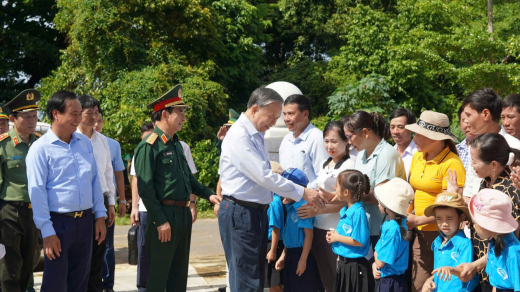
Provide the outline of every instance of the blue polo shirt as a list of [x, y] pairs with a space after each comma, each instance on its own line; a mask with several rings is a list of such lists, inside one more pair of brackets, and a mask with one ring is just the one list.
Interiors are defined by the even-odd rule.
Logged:
[[503, 236], [503, 239], [506, 245], [505, 249], [501, 252], [500, 256], [497, 257], [495, 253], [495, 240], [491, 240], [489, 244], [488, 257], [486, 268], [486, 271], [489, 275], [490, 284], [494, 287], [501, 289], [512, 289], [515, 291], [520, 291], [520, 243], [513, 233], [510, 233]]
[[297, 209], [306, 203], [303, 199], [298, 202], [286, 204], [287, 213], [287, 217], [286, 222], [284, 228], [283, 236], [283, 240], [285, 247], [290, 248], [296, 248], [303, 247], [305, 237], [305, 233], [303, 229], [313, 229], [314, 222], [314, 218], [304, 219], [300, 219], [297, 214]]
[[352, 246], [337, 242], [332, 243], [333, 251], [337, 254], [346, 258], [360, 258], [366, 256], [369, 250], [370, 236], [368, 220], [362, 202], [357, 202], [350, 207], [346, 206], [340, 210], [340, 220], [336, 229], [339, 235], [350, 237], [360, 243], [363, 247]]
[[[391, 220], [383, 223], [381, 227], [381, 236], [375, 247], [375, 251], [377, 252], [377, 259], [385, 263], [382, 269], [380, 269], [381, 277], [385, 277], [393, 275], [403, 275], [408, 266], [409, 250], [409, 243], [402, 238], [400, 227], [396, 220]], [[401, 226], [407, 229], [406, 224], [406, 218], [402, 218]]]
[[284, 209], [283, 205], [282, 200], [277, 194], [274, 194], [273, 200], [270, 204], [269, 208], [267, 212], [269, 225], [268, 238], [270, 241], [272, 238], [272, 227], [277, 227], [280, 231], [280, 240], [282, 240], [284, 225]]
[[[473, 262], [473, 247], [470, 239], [466, 237], [463, 230], [461, 230], [443, 246], [442, 243], [444, 238], [440, 235], [435, 239], [432, 245], [432, 249], [434, 253], [434, 269], [435, 269], [447, 266], [451, 267], [455, 267], [462, 263], [469, 263]], [[472, 291], [478, 283], [478, 276], [476, 275], [468, 283], [463, 283], [458, 277], [452, 276], [450, 281], [439, 280], [439, 274], [434, 274], [434, 281], [438, 291]]]

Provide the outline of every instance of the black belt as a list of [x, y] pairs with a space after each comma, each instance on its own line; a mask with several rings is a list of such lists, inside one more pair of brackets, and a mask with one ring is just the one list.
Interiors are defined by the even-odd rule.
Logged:
[[240, 200], [235, 198], [231, 196], [223, 196], [223, 200], [232, 202], [242, 206], [254, 209], [259, 209], [265, 211], [269, 208], [269, 204], [262, 204], [251, 202]]
[[55, 212], [50, 212], [57, 215], [59, 215], [74, 218], [80, 218], [87, 215], [90, 211], [91, 213], [91, 209], [85, 209], [87, 210], [72, 212], [67, 212], [63, 213]]
[[31, 209], [32, 209], [32, 206], [30, 202], [13, 201], [5, 201], [4, 199], [4, 202], [13, 206], [20, 207], [25, 207]]

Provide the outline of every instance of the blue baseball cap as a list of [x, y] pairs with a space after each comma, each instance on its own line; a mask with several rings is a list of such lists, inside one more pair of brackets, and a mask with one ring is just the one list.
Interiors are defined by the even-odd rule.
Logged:
[[287, 168], [282, 174], [283, 177], [288, 179], [295, 183], [303, 186], [306, 187], [308, 182], [308, 178], [307, 177], [303, 171], [297, 168]]

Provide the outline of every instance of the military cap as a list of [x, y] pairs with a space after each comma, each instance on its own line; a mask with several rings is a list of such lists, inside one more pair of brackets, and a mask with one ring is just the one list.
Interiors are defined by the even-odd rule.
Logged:
[[154, 113], [159, 111], [165, 108], [172, 107], [178, 107], [191, 108], [183, 102], [182, 97], [182, 85], [176, 85], [175, 87], [161, 97], [150, 103], [147, 107], [153, 110]]
[[30, 111], [39, 110], [37, 103], [41, 98], [41, 94], [37, 90], [33, 89], [26, 89], [20, 93], [14, 98], [3, 106], [3, 109], [7, 111], [8, 114], [11, 114], [15, 112], [26, 112]]
[[229, 121], [223, 125], [228, 126], [230, 126], [235, 123], [240, 116], [235, 110], [231, 109], [229, 109]]
[[4, 112], [2, 108], [0, 106], [0, 119], [9, 119], [8, 115]]

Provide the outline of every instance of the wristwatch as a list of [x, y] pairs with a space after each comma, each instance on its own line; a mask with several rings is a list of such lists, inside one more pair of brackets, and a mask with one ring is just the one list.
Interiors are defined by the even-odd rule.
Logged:
[[121, 203], [125, 204], [128, 202], [125, 200], [121, 200], [119, 201], [120, 205]]
[[197, 202], [198, 201], [190, 201], [190, 204], [195, 204], [196, 206]]

